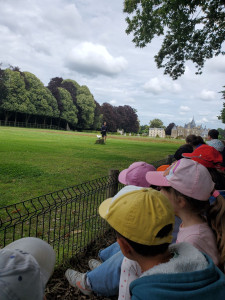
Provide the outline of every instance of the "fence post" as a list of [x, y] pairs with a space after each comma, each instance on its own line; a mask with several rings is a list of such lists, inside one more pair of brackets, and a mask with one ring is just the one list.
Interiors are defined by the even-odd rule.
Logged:
[[108, 182], [108, 188], [106, 194], [107, 196], [105, 197], [109, 198], [114, 196], [118, 191], [118, 182], [119, 170], [115, 170], [111, 169], [108, 173], [109, 177]]

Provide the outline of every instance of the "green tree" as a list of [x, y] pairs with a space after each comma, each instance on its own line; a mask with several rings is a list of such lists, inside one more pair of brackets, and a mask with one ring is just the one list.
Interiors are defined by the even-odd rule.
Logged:
[[24, 79], [20, 72], [18, 71], [14, 71], [10, 69], [6, 69], [4, 72], [3, 77], [3, 84], [7, 91], [6, 95], [5, 95], [4, 99], [1, 100], [1, 109], [3, 109], [5, 113], [5, 121], [7, 122], [10, 116], [14, 111], [15, 115], [15, 122], [16, 120], [16, 116], [18, 112], [21, 113], [25, 113], [26, 117], [26, 123], [27, 123], [31, 114], [35, 114], [36, 113], [36, 109], [34, 105], [30, 102], [27, 91], [26, 91]]
[[[27, 93], [29, 99], [31, 103], [35, 106], [37, 116], [38, 115], [40, 115], [46, 117], [57, 117], [59, 116], [59, 112], [57, 102], [55, 98], [52, 94], [49, 89], [45, 87], [43, 83], [33, 74], [28, 72], [24, 72], [21, 74], [23, 74], [25, 81]], [[45, 123], [45, 119], [44, 117], [44, 121]]]
[[147, 125], [141, 125], [139, 128], [139, 133], [142, 134], [148, 134], [149, 132], [149, 126]]
[[164, 73], [169, 75], [175, 80], [185, 72], [185, 62], [189, 60], [193, 62], [197, 69], [196, 74], [201, 74], [206, 60], [223, 53], [221, 46], [225, 39], [225, 7], [224, 0], [207, 0], [203, 1], [197, 0], [129, 0], [124, 0], [124, 12], [130, 15], [125, 19], [128, 24], [126, 31], [127, 34], [133, 33], [134, 36], [133, 41], [137, 47], [144, 47], [153, 40], [156, 36], [164, 36], [160, 51], [155, 56], [155, 60], [158, 68], [164, 68]]
[[83, 129], [91, 128], [94, 122], [94, 114], [96, 105], [93, 96], [90, 92], [87, 86], [80, 86], [77, 90], [77, 107], [79, 111], [77, 127]]
[[60, 116], [61, 118], [66, 120], [67, 122], [72, 124], [74, 126], [76, 125], [78, 120], [77, 115], [77, 109], [75, 105], [73, 103], [72, 98], [69, 92], [63, 88], [59, 87], [58, 89], [60, 101], [62, 105], [62, 108]]
[[[223, 110], [222, 108], [221, 113], [218, 117], [218, 119], [222, 121], [224, 124], [225, 122], [225, 103], [223, 103]], [[224, 99], [225, 101], [225, 90], [220, 92], [223, 94], [222, 95], [222, 99]], [[225, 89], [225, 86], [224, 87]]]
[[165, 126], [164, 126], [162, 121], [161, 120], [156, 118], [156, 119], [151, 120], [149, 126], [151, 128], [165, 128]]

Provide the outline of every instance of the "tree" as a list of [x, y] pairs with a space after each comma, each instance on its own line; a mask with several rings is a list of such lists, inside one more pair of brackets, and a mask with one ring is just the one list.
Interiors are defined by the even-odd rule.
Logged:
[[224, 0], [207, 0], [203, 1], [197, 0], [176, 0], [172, 1], [168, 0], [124, 0], [124, 11], [132, 16], [125, 18], [128, 25], [126, 32], [128, 34], [133, 33], [134, 36], [133, 41], [137, 47], [144, 47], [153, 40], [154, 37], [163, 35], [164, 39], [162, 43], [161, 48], [155, 56], [155, 60], [158, 68], [164, 68], [164, 73], [169, 75], [175, 80], [185, 72], [185, 62], [189, 60], [193, 62], [197, 69], [196, 74], [201, 74], [206, 60], [223, 53], [221, 46], [225, 39], [225, 25], [224, 27], [225, 11]]
[[166, 135], [171, 135], [172, 128], [175, 126], [175, 123], [171, 123], [166, 127], [165, 132]]
[[103, 116], [103, 121], [105, 121], [107, 122], [107, 126], [108, 130], [112, 132], [116, 132], [118, 128], [116, 120], [117, 120], [116, 110], [115, 107], [108, 103], [103, 103], [101, 107], [102, 112]]
[[60, 101], [62, 104], [62, 108], [60, 116], [61, 118], [66, 120], [67, 122], [72, 124], [74, 126], [76, 125], [78, 120], [77, 117], [77, 109], [75, 105], [73, 103], [72, 98], [69, 92], [63, 88], [58, 88], [59, 93]]
[[24, 77], [29, 100], [34, 105], [36, 110], [36, 114], [39, 115], [44, 116], [44, 123], [46, 117], [57, 117], [59, 116], [59, 112], [57, 102], [55, 98], [49, 90], [44, 85], [34, 74], [27, 72], [23, 72], [22, 74]]
[[95, 101], [95, 105], [96, 105], [94, 113], [94, 121], [92, 127], [90, 128], [96, 130], [100, 129], [103, 121], [103, 115], [101, 111], [101, 107], [97, 101]]
[[159, 119], [154, 119], [150, 121], [150, 125], [148, 126], [151, 128], [165, 128], [165, 126], [164, 126], [162, 121]]
[[36, 113], [36, 109], [34, 105], [29, 100], [27, 91], [26, 91], [24, 79], [20, 72], [18, 71], [14, 71], [10, 69], [5, 69], [7, 70], [4, 70], [3, 78], [3, 82], [2, 84], [7, 91], [4, 98], [2, 99], [1, 100], [1, 104], [0, 108], [4, 110], [5, 114], [5, 121], [7, 122], [9, 117], [13, 113], [15, 113], [15, 122], [16, 120], [16, 115], [19, 111], [19, 113], [24, 113], [26, 116], [26, 123], [27, 123], [30, 115]]
[[[223, 109], [221, 111], [221, 115], [219, 116], [218, 117], [219, 120], [222, 120], [223, 123], [225, 123], [225, 103], [223, 103]], [[225, 101], [225, 90], [220, 92], [222, 93], [222, 97]], [[225, 89], [225, 86], [224, 87]]]
[[219, 134], [219, 139], [224, 140], [225, 140], [225, 130], [221, 128], [216, 129], [218, 130]]
[[149, 134], [149, 126], [147, 125], [141, 125], [139, 129], [139, 133], [142, 134]]

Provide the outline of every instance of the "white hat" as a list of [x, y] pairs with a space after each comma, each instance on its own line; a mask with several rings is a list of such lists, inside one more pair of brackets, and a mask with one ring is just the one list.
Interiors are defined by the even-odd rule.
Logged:
[[0, 299], [3, 300], [15, 299], [28, 300], [43, 300], [45, 286], [50, 277], [53, 272], [55, 263], [55, 253], [52, 247], [44, 241], [37, 238], [29, 237], [17, 240], [8, 245], [4, 248], [0, 250]]

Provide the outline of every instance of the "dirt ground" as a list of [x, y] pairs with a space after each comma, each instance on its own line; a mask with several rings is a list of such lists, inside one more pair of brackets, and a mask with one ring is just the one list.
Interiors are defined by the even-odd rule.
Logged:
[[113, 231], [109, 231], [101, 238], [95, 242], [88, 246], [87, 250], [75, 257], [70, 260], [69, 264], [60, 267], [55, 270], [52, 277], [49, 282], [46, 288], [46, 293], [45, 293], [47, 300], [60, 299], [66, 300], [83, 299], [83, 300], [88, 299], [99, 299], [103, 300], [110, 299], [116, 300], [118, 298], [117, 296], [109, 298], [94, 295], [88, 296], [83, 295], [79, 290], [74, 288], [70, 286], [64, 275], [67, 268], [72, 268], [81, 272], [86, 272], [88, 269], [88, 261], [92, 258], [97, 258], [99, 250], [104, 248], [112, 244], [115, 240], [115, 234]]

